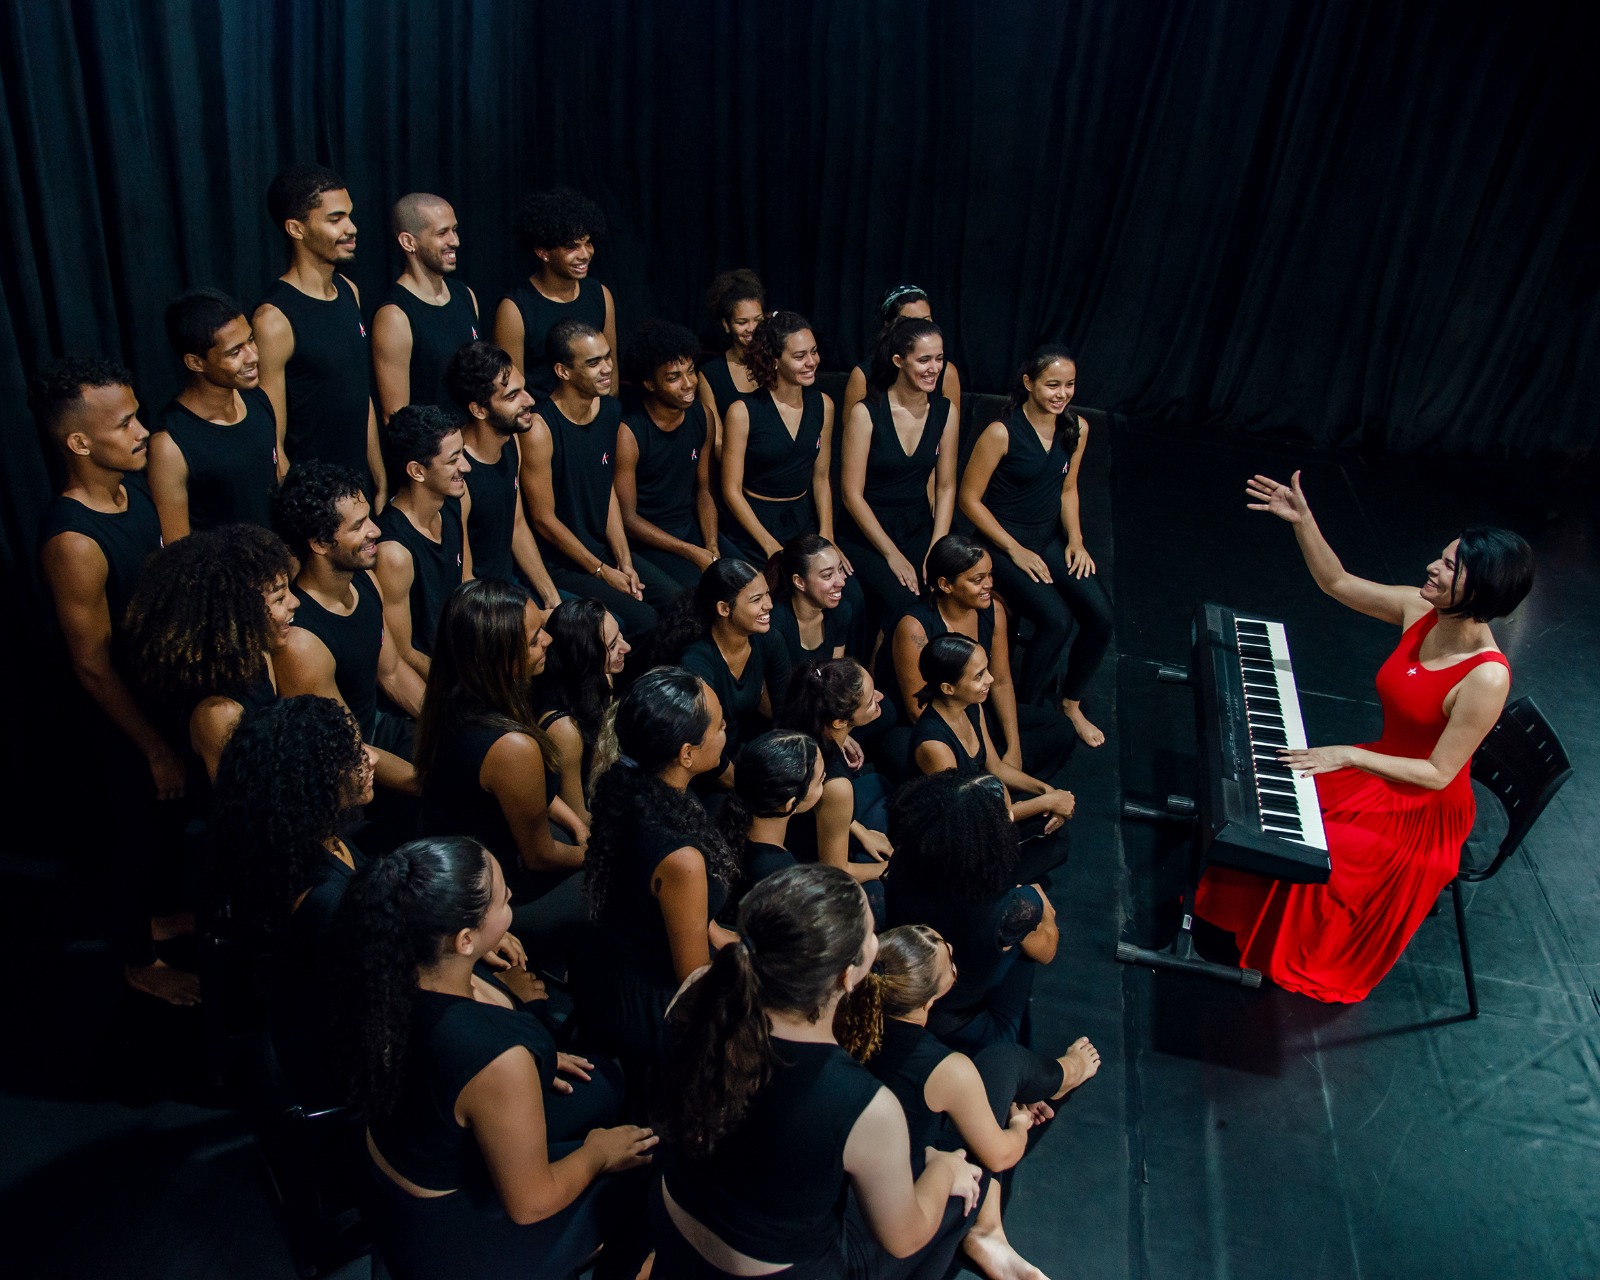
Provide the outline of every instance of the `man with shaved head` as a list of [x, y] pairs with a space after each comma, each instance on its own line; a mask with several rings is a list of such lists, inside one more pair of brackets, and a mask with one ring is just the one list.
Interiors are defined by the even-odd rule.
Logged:
[[385, 421], [407, 403], [454, 407], [442, 381], [445, 367], [458, 348], [479, 338], [477, 301], [470, 287], [447, 278], [455, 272], [460, 241], [455, 213], [449, 202], [436, 195], [412, 192], [395, 203], [390, 225], [406, 259], [405, 271], [389, 288], [374, 318], [372, 346], [380, 411]]

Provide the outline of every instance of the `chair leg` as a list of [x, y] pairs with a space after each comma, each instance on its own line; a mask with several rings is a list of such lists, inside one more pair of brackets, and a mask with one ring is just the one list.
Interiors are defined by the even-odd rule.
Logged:
[[1464, 911], [1462, 883], [1459, 879], [1452, 882], [1450, 886], [1463, 969], [1469, 1004], [1469, 1017], [1476, 1018], [1479, 1013], [1479, 1008]]

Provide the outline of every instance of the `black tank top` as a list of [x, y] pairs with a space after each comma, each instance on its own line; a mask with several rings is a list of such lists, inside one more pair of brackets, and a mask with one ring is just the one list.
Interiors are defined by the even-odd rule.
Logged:
[[489, 1188], [488, 1170], [471, 1129], [457, 1124], [454, 1113], [456, 1101], [470, 1080], [508, 1049], [521, 1046], [531, 1054], [542, 1079], [554, 1067], [556, 1051], [548, 1029], [530, 1013], [454, 995], [420, 989], [415, 992], [399, 1100], [391, 1116], [370, 1118], [369, 1127], [374, 1144], [395, 1171], [419, 1186], [433, 1190]]
[[803, 412], [797, 432], [792, 439], [770, 391], [758, 391], [745, 398], [749, 416], [749, 428], [745, 456], [743, 488], [765, 498], [786, 499], [804, 498], [810, 494], [823, 424], [823, 394], [813, 387], [803, 389]]
[[928, 1107], [925, 1097], [925, 1085], [932, 1073], [952, 1052], [924, 1027], [885, 1016], [880, 1050], [864, 1064], [869, 1073], [892, 1093], [900, 1103], [907, 1119], [914, 1176], [919, 1176], [925, 1164], [925, 1147], [938, 1145], [935, 1140], [943, 1121], [943, 1115]]
[[663, 1144], [666, 1183], [673, 1198], [687, 1212], [735, 1250], [772, 1263], [808, 1264], [840, 1253], [848, 1179], [842, 1160], [851, 1129], [882, 1087], [838, 1045], [772, 1039], [777, 1060], [767, 1082], [756, 1092], [738, 1125], [707, 1158], [691, 1159], [675, 1145]]
[[469, 452], [471, 467], [465, 478], [471, 501], [467, 533], [472, 548], [474, 576], [511, 581], [515, 580], [515, 563], [512, 547], [516, 510], [520, 496], [518, 448], [513, 438], [505, 440], [499, 460], [493, 464], [481, 461]]
[[269, 397], [258, 387], [240, 392], [246, 411], [244, 417], [236, 424], [219, 424], [203, 419], [174, 398], [156, 415], [150, 430], [167, 433], [184, 457], [188, 472], [186, 485], [190, 529], [198, 532], [241, 521], [270, 528], [270, 502], [277, 485], [276, 419]]
[[792, 602], [787, 601], [775, 604], [771, 610], [770, 629], [767, 635], [770, 663], [768, 675], [769, 692], [775, 704], [781, 706], [787, 697], [789, 681], [795, 668], [804, 662], [821, 663], [832, 659], [836, 649], [847, 645], [854, 615], [854, 608], [848, 599], [842, 599], [836, 607], [823, 613], [823, 639], [818, 649], [804, 648]]
[[[480, 841], [507, 867], [520, 863], [521, 850], [497, 798], [483, 787], [479, 777], [488, 752], [511, 731], [502, 726], [464, 723], [443, 734], [424, 780], [419, 831], [425, 835], [468, 835]], [[545, 765], [546, 804], [559, 793], [559, 778]]]
[[352, 576], [358, 602], [348, 617], [332, 613], [319, 604], [308, 591], [297, 591], [300, 602], [293, 625], [314, 634], [328, 649], [335, 661], [335, 681], [339, 692], [356, 721], [364, 739], [370, 741], [374, 733], [377, 704], [377, 673], [383, 635], [383, 606], [379, 591], [369, 572], [358, 571]]
[[409, 404], [436, 404], [454, 411], [456, 407], [444, 388], [443, 373], [450, 359], [460, 347], [479, 338], [478, 320], [467, 285], [447, 279], [448, 301], [440, 306], [426, 302], [397, 281], [390, 284], [379, 306], [396, 305], [406, 316], [410, 325], [412, 341], [409, 369]]
[[966, 706], [964, 713], [978, 738], [978, 746], [975, 754], [969, 755], [955, 732], [933, 706], [926, 707], [914, 726], [910, 749], [914, 760], [917, 748], [924, 742], [941, 743], [950, 749], [955, 759], [955, 771], [960, 777], [979, 776], [985, 773], [985, 753], [982, 741], [980, 716], [977, 704]]
[[127, 497], [127, 508], [119, 513], [99, 512], [66, 495], [56, 495], [43, 512], [39, 541], [41, 548], [60, 533], [82, 534], [97, 543], [107, 563], [106, 596], [114, 636], [120, 634], [124, 615], [146, 560], [163, 545], [158, 515], [143, 475], [129, 472], [122, 481]]
[[586, 279], [578, 282], [578, 295], [570, 302], [555, 302], [538, 291], [529, 280], [523, 279], [503, 296], [517, 307], [522, 319], [524, 330], [522, 366], [528, 388], [540, 400], [549, 396], [556, 384], [546, 341], [549, 330], [558, 322], [571, 318], [586, 321], [598, 332], [603, 331], [606, 310], [604, 291], [599, 283]]
[[1007, 451], [995, 468], [982, 501], [1002, 527], [1025, 546], [1037, 549], [1060, 529], [1061, 493], [1064, 479], [1072, 457], [1058, 431], [1047, 450], [1020, 406], [1011, 408], [1000, 420], [1006, 426], [1009, 438]]
[[[613, 465], [617, 428], [621, 418], [620, 403], [613, 397], [600, 397], [597, 416], [587, 425], [573, 424], [551, 400], [541, 401], [538, 411], [551, 431], [552, 441], [551, 467], [555, 514], [592, 554], [609, 561], [606, 527], [613, 482]], [[558, 563], [573, 563], [552, 545], [541, 540], [541, 550], [547, 559], [554, 557]]]
[[908, 454], [903, 449], [895, 429], [889, 398], [885, 395], [864, 400], [872, 425], [863, 494], [868, 506], [874, 509], [910, 508], [932, 520], [928, 497], [928, 480], [934, 469], [951, 403], [941, 396], [932, 397], [921, 435], [914, 449]]
[[707, 426], [703, 406], [697, 402], [687, 410], [681, 424], [669, 432], [659, 427], [643, 407], [628, 415], [625, 420], [637, 444], [636, 491], [636, 514], [673, 536], [698, 545], [700, 541], [696, 504], [697, 469], [701, 450], [706, 446]]
[[736, 385], [725, 355], [719, 355], [703, 363], [698, 371], [710, 386], [719, 417], [726, 418], [728, 407], [748, 393], [740, 391]]
[[273, 281], [260, 301], [277, 307], [292, 325], [295, 349], [285, 369], [286, 401], [285, 445], [291, 465], [316, 457], [348, 466], [364, 477], [367, 473], [367, 430], [370, 401], [370, 357], [368, 335], [352, 286], [340, 273], [332, 276], [337, 295], [333, 300], [313, 299], [283, 279]]
[[[915, 618], [923, 627], [926, 639], [930, 641], [944, 634], [954, 634], [936, 607], [921, 603], [907, 612], [907, 616]], [[993, 642], [995, 628], [995, 612], [992, 604], [977, 611], [977, 641], [992, 658]]]
[[409, 593], [409, 604], [412, 626], [412, 646], [420, 653], [431, 655], [438, 621], [448, 597], [462, 584], [463, 562], [463, 531], [459, 499], [447, 497], [441, 509], [441, 538], [437, 544], [418, 530], [400, 508], [390, 503], [376, 520], [383, 534], [381, 541], [398, 543], [410, 553], [413, 566], [413, 578]]

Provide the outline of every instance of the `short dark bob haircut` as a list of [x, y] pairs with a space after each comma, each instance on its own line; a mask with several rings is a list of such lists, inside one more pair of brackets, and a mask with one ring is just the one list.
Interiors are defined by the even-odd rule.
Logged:
[[1460, 590], [1451, 606], [1440, 611], [1448, 616], [1464, 617], [1483, 622], [1507, 616], [1525, 599], [1533, 586], [1535, 566], [1533, 551], [1525, 539], [1515, 532], [1495, 527], [1473, 526], [1463, 529], [1457, 536], [1456, 581]]

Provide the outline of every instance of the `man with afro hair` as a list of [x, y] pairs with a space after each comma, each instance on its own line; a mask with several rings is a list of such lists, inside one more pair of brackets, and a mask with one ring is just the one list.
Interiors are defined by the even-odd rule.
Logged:
[[513, 224], [517, 245], [536, 260], [533, 272], [525, 281], [518, 282], [500, 299], [494, 318], [494, 342], [508, 353], [537, 399], [548, 398], [557, 383], [545, 338], [553, 326], [564, 319], [581, 319], [603, 335], [608, 350], [616, 351], [614, 302], [608, 288], [588, 278], [595, 250], [593, 238], [606, 230], [604, 215], [590, 199], [567, 187], [534, 193], [524, 202]]

